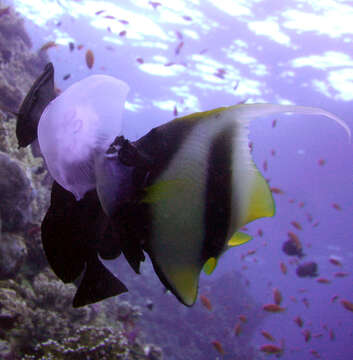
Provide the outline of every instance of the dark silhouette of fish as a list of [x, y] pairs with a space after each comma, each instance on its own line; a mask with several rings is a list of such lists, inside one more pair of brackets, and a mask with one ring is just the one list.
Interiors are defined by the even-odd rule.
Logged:
[[16, 134], [19, 146], [20, 147], [25, 147], [33, 142], [37, 137], [37, 128], [40, 117], [45, 108], [57, 95], [54, 86], [54, 68], [52, 63], [48, 63], [45, 67], [43, 72], [35, 81], [21, 105], [17, 114]]
[[297, 242], [296, 241], [292, 239], [289, 239], [283, 243], [282, 247], [282, 251], [286, 254], [290, 256], [297, 256], [300, 258], [304, 256], [304, 254], [301, 247], [299, 247]]
[[318, 276], [317, 270], [318, 272], [318, 267], [316, 263], [314, 262], [308, 262], [298, 266], [298, 267], [296, 270], [296, 274], [300, 277], [314, 277]]

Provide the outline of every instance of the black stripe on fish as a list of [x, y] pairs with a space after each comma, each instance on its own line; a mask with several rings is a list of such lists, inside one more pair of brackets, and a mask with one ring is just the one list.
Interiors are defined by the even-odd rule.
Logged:
[[232, 159], [234, 135], [235, 128], [233, 125], [227, 127], [222, 130], [214, 137], [209, 151], [205, 198], [205, 211], [204, 215], [205, 235], [202, 253], [202, 260], [205, 261], [211, 257], [217, 257], [223, 251], [229, 226], [231, 213], [232, 179]]
[[183, 143], [188, 134], [192, 131], [193, 127], [199, 122], [191, 120], [181, 120], [177, 119], [153, 129], [148, 133], [136, 142], [134, 144], [136, 148], [147, 155], [151, 159], [153, 159], [153, 164], [148, 179], [148, 185], [153, 184], [155, 179], [166, 169], [176, 153]]

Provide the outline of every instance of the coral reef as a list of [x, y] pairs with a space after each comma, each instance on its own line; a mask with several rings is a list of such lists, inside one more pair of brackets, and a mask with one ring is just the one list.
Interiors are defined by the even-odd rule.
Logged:
[[5, 233], [0, 236], [0, 280], [3, 280], [11, 278], [15, 276], [21, 267], [25, 260], [27, 253], [27, 249], [22, 237], [14, 234], [10, 235], [10, 234]]
[[[131, 305], [127, 302], [120, 302], [115, 299], [103, 303], [76, 309], [71, 306], [72, 299], [75, 291], [75, 285], [65, 285], [54, 276], [48, 269], [39, 273], [32, 282], [20, 277], [16, 280], [0, 281], [0, 337], [4, 351], [15, 358], [36, 359], [162, 359], [162, 354], [160, 349], [152, 345], [142, 345], [136, 323], [141, 315], [139, 308]], [[4, 356], [2, 352], [0, 347], [0, 355]]]
[[30, 208], [30, 204], [33, 198], [32, 189], [29, 179], [16, 161], [6, 154], [0, 152], [0, 176], [1, 180], [0, 185], [0, 196], [1, 200], [0, 207], [0, 215], [3, 223], [2, 230], [7, 232], [23, 230], [25, 226], [30, 220], [30, 216], [31, 212]]
[[15, 14], [14, 10], [10, 7], [8, 11], [1, 16], [0, 27], [0, 107], [4, 106], [16, 111], [32, 84], [34, 78], [36, 78], [49, 60], [43, 56], [39, 57], [30, 51], [32, 44], [30, 39], [24, 28], [23, 20], [19, 16]]

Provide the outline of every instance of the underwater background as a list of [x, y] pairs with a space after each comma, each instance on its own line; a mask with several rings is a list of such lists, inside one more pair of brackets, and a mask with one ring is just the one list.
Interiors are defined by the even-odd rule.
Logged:
[[[273, 190], [276, 206], [276, 216], [249, 224], [247, 230], [254, 240], [225, 253], [212, 276], [201, 276], [198, 301], [191, 309], [184, 306], [163, 289], [148, 260], [142, 267], [142, 275], [136, 275], [121, 256], [117, 261], [104, 261], [130, 289], [128, 293], [77, 310], [71, 307], [74, 286], [62, 284], [49, 269], [41, 246], [39, 226], [49, 204], [50, 181], [41, 159], [33, 156], [30, 149], [18, 149], [14, 133], [16, 121], [7, 111], [0, 111], [0, 203], [1, 225], [0, 254], [0, 359], [43, 358], [66, 359], [262, 359], [274, 357], [261, 350], [263, 345], [271, 343], [282, 349], [282, 359], [324, 359], [349, 360], [353, 358], [353, 313], [349, 306], [353, 301], [353, 240], [352, 145], [344, 131], [331, 120], [316, 116], [283, 115], [258, 119], [249, 125], [255, 163]], [[349, 1], [312, 0], [282, 1], [239, 0], [109, 1], [15, 1], [0, 1], [0, 108], [16, 111], [35, 79], [50, 60], [55, 66], [55, 86], [63, 91], [71, 84], [92, 74], [108, 74], [124, 80], [131, 86], [125, 113], [126, 133], [131, 140], [139, 138], [152, 128], [179, 116], [242, 102], [262, 102], [316, 106], [336, 114], [352, 128], [353, 72], [353, 4]], [[290, 256], [283, 252], [282, 245], [290, 236], [296, 234], [303, 248], [304, 257]], [[318, 265], [318, 277], [297, 277], [296, 268], [307, 261]], [[286, 310], [276, 313], [266, 312], [262, 306], [276, 302]], [[87, 50], [94, 56], [86, 62]], [[283, 300], [278, 302], [278, 290]]]

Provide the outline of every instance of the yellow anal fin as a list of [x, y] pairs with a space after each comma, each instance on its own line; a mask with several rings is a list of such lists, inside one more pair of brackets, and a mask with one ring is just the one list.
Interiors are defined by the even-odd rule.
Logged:
[[241, 245], [251, 240], [252, 238], [251, 236], [245, 233], [241, 232], [236, 232], [228, 242], [228, 244], [227, 242], [228, 248]]
[[[245, 233], [240, 232], [236, 232], [228, 242], [225, 250], [229, 249], [230, 248], [244, 244], [251, 240], [252, 238], [251, 236]], [[205, 262], [203, 269], [204, 273], [208, 275], [212, 274], [216, 267], [218, 262], [218, 258], [212, 257]]]
[[208, 259], [204, 265], [203, 268], [204, 273], [208, 275], [212, 274], [217, 265], [218, 260], [214, 257], [212, 257]]

